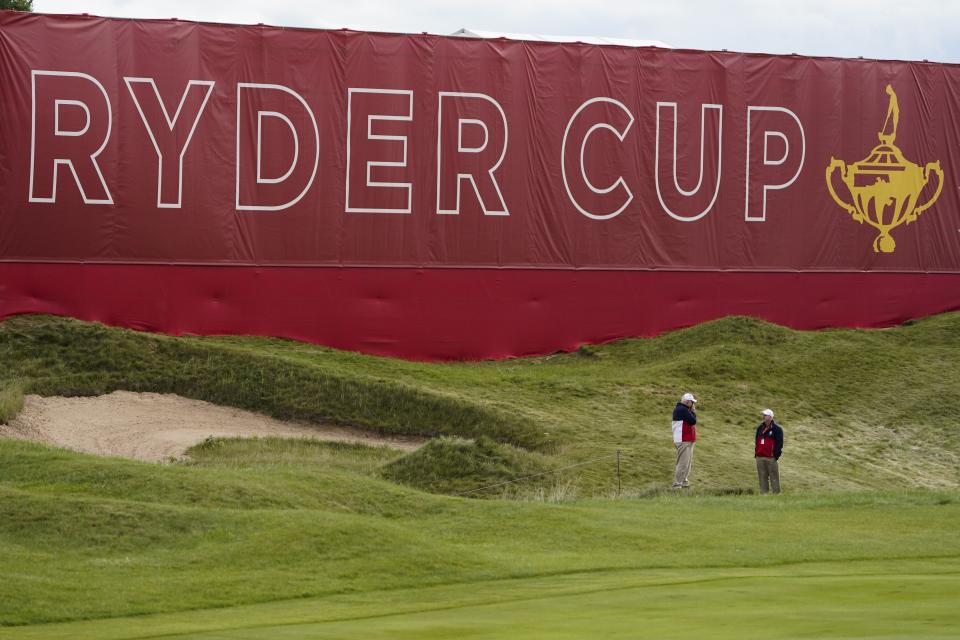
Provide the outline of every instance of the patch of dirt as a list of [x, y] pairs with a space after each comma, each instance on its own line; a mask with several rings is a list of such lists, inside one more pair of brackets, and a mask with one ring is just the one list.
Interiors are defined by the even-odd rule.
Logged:
[[182, 457], [187, 449], [209, 437], [283, 437], [359, 443], [375, 446], [384, 445], [407, 451], [415, 450], [427, 442], [421, 438], [379, 435], [361, 430], [330, 425], [284, 422], [263, 415], [170, 394], [144, 393], [118, 391], [98, 397], [56, 397], [26, 396], [22, 412], [7, 425], [0, 424], [0, 436], [33, 441], [95, 455], [116, 456], [151, 462], [163, 462]]

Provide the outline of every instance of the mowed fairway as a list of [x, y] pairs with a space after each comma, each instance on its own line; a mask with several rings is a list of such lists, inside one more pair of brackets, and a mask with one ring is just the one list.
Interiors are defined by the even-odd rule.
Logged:
[[[287, 602], [173, 616], [156, 616], [12, 630], [4, 637], [30, 639], [104, 638], [113, 640], [162, 637], [182, 640], [351, 639], [362, 638], [374, 640], [472, 638], [481, 639], [522, 638], [713, 638], [720, 640], [754, 638], [870, 638], [874, 639], [957, 638], [960, 625], [957, 597], [960, 592], [960, 562], [956, 558], [936, 561], [854, 561], [837, 564], [788, 565], [759, 569], [615, 570], [523, 580], [513, 580]], [[183, 632], [190, 628], [206, 629], [198, 632]]]
[[[956, 638], [960, 625], [957, 597], [960, 592], [960, 564], [954, 559], [944, 563], [904, 561], [887, 563], [851, 562], [842, 566], [783, 566], [762, 570], [698, 570], [605, 572], [601, 575], [576, 575], [471, 587], [475, 601], [486, 595], [487, 602], [444, 603], [445, 598], [463, 597], [463, 587], [410, 595], [412, 609], [418, 602], [424, 611], [356, 617], [325, 622], [228, 629], [210, 633], [176, 634], [175, 638], [208, 639], [323, 638], [327, 639], [468, 638], [498, 639], [505, 638], [715, 638], [719, 640], [749, 638]], [[257, 624], [256, 617], [243, 620], [246, 612], [238, 611], [237, 623]]]
[[491, 638], [693, 638], [708, 637], [720, 640], [747, 638], [871, 638], [876, 639], [957, 638], [960, 625], [957, 597], [960, 592], [960, 560], [955, 558], [932, 561], [851, 561], [838, 564], [784, 565], [762, 569], [613, 570], [534, 579], [487, 582], [391, 592], [373, 592], [360, 596], [298, 600], [176, 615], [166, 615], [8, 629], [0, 637], [31, 639], [101, 638], [117, 640], [161, 637], [183, 639], [304, 639]]
[[[438, 365], [373, 358], [283, 341], [237, 338], [170, 338], [51, 318], [16, 318], [0, 324], [0, 422], [18, 413], [25, 394], [94, 395], [118, 389], [170, 392], [285, 418], [435, 439], [417, 451], [303, 440], [210, 438], [175, 464], [155, 464], [76, 453], [0, 437], [0, 639], [48, 640], [361, 638], [365, 639], [516, 638], [960, 638], [960, 387], [960, 315], [952, 314], [885, 331], [800, 333], [745, 319], [730, 319], [650, 340], [627, 341], [568, 354], [512, 362]], [[691, 491], [666, 490], [672, 464], [667, 414], [685, 388], [703, 396], [702, 427]], [[782, 496], [756, 496], [751, 443], [758, 404], [776, 406], [787, 431]], [[615, 449], [623, 449], [623, 493], [616, 494]], [[450, 495], [490, 483], [501, 488], [468, 494], [487, 499]]]

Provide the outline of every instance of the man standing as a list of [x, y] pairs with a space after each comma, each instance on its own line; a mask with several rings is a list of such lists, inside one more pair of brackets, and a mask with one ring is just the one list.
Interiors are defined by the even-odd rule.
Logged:
[[695, 407], [697, 400], [691, 393], [685, 393], [674, 409], [672, 419], [673, 440], [676, 448], [677, 458], [674, 478], [672, 486], [673, 489], [689, 488], [689, 474], [692, 466], [694, 446], [696, 439], [696, 430], [695, 426], [697, 421]]
[[774, 412], [769, 409], [764, 409], [761, 414], [763, 420], [756, 430], [755, 443], [755, 456], [761, 494], [765, 494], [771, 491], [776, 494], [780, 494], [780, 487], [778, 461], [781, 455], [784, 441], [783, 429], [774, 420]]

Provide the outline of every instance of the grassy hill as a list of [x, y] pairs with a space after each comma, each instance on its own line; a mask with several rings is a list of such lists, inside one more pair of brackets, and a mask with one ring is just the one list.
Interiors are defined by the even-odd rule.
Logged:
[[760, 408], [774, 407], [787, 438], [783, 468], [785, 486], [794, 490], [881, 489], [921, 487], [955, 489], [960, 485], [960, 334], [960, 314], [947, 314], [887, 330], [798, 332], [747, 318], [729, 318], [652, 339], [630, 340], [547, 357], [478, 363], [426, 364], [372, 357], [288, 341], [246, 337], [174, 338], [43, 316], [14, 318], [0, 324], [0, 417], [15, 410], [23, 392], [45, 395], [93, 395], [118, 390], [170, 392], [285, 418], [359, 426], [387, 433], [453, 436], [383, 470], [385, 475], [422, 488], [449, 493], [602, 458], [520, 488], [587, 497], [615, 490], [615, 450], [622, 449], [622, 483], [628, 492], [642, 492], [664, 485], [672, 465], [668, 415], [682, 391], [691, 390], [699, 397], [700, 434], [693, 477], [700, 488], [729, 491], [753, 487], [752, 437]]
[[[14, 414], [24, 394], [99, 394], [118, 389], [171, 392], [288, 418], [442, 437], [414, 454], [354, 445], [275, 440], [211, 440], [193, 449], [188, 462], [162, 466], [88, 456], [0, 438], [0, 638], [381, 638], [628, 637], [640, 627], [659, 637], [799, 637], [946, 638], [960, 628], [954, 600], [960, 588], [958, 399], [960, 314], [948, 314], [888, 330], [799, 332], [736, 317], [647, 340], [631, 340], [548, 357], [488, 363], [424, 364], [369, 357], [291, 342], [254, 338], [171, 338], [49, 317], [17, 317], [0, 324], [0, 417]], [[702, 398], [694, 492], [665, 491], [672, 467], [668, 412], [686, 389]], [[773, 406], [786, 429], [782, 497], [748, 495], [754, 484], [751, 440], [758, 410]], [[790, 603], [776, 627], [758, 626], [755, 605], [761, 599]], [[534, 474], [535, 478], [469, 495], [521, 498], [475, 500], [444, 495]], [[615, 449], [623, 449], [623, 497], [615, 499]], [[698, 603], [681, 625], [676, 623], [677, 602]]]

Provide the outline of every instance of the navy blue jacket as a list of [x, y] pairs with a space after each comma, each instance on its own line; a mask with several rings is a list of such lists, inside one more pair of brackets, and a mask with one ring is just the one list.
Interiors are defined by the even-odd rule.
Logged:
[[690, 424], [696, 424], [697, 420], [696, 415], [685, 405], [678, 402], [673, 412], [672, 421], [681, 420]]

